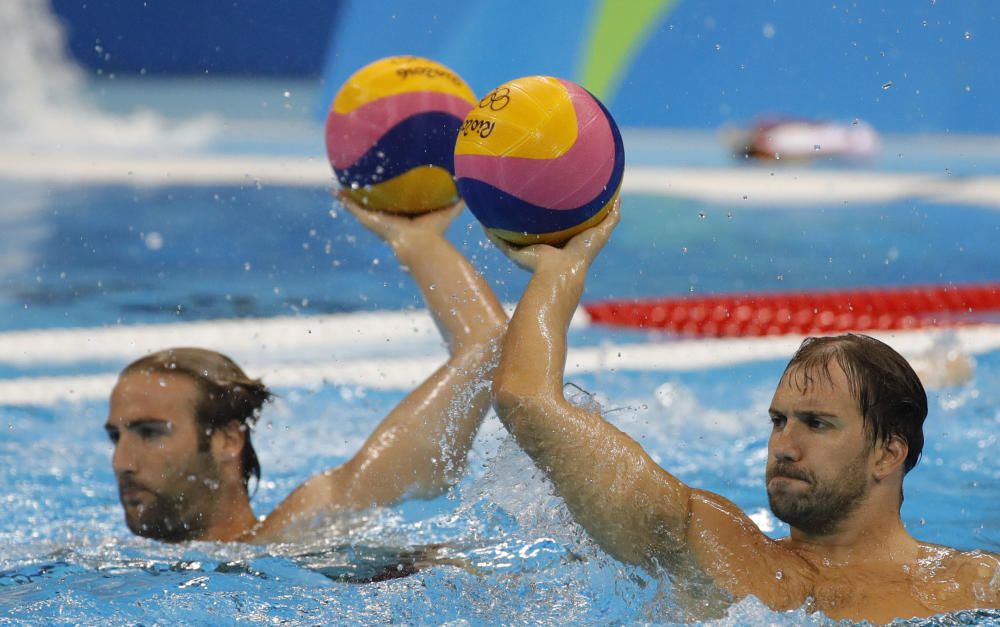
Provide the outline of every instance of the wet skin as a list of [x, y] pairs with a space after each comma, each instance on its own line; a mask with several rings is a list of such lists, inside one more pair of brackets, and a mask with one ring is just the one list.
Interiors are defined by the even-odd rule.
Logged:
[[786, 374], [777, 388], [769, 410], [772, 424], [766, 478], [769, 503], [776, 516], [796, 529], [811, 535], [824, 535], [836, 531], [838, 524], [859, 507], [869, 493], [868, 477], [875, 470], [869, 466], [876, 460], [856, 402], [850, 394], [846, 377], [838, 364], [830, 367], [831, 382], [819, 376], [806, 388], [807, 374], [794, 370]]
[[448, 359], [391, 410], [350, 460], [306, 479], [266, 517], [258, 520], [252, 510], [243, 475], [242, 454], [248, 433], [238, 418], [215, 427], [210, 435], [198, 434], [195, 410], [200, 391], [195, 379], [186, 374], [126, 370], [113, 391], [106, 429], [115, 447], [113, 464], [129, 529], [140, 535], [173, 542], [186, 540], [268, 542], [296, 539], [323, 528], [328, 521], [343, 514], [391, 504], [408, 497], [433, 497], [443, 492], [460, 477], [479, 426], [490, 405], [490, 389], [482, 382], [492, 380], [498, 342], [507, 324], [504, 310], [481, 275], [445, 237], [446, 228], [463, 209], [462, 203], [412, 217], [367, 210], [342, 197], [345, 206], [363, 225], [385, 241], [416, 282], [449, 350]]
[[127, 524], [130, 530], [140, 535], [168, 541], [199, 538], [211, 532], [224, 532], [228, 520], [216, 520], [219, 501], [229, 496], [232, 480], [220, 470], [218, 457], [227, 455], [218, 441], [225, 436], [219, 432], [207, 437], [208, 450], [200, 450], [195, 411], [198, 387], [190, 377], [176, 374], [132, 373], [122, 377], [112, 393], [106, 430], [115, 448], [112, 463]]
[[[808, 387], [794, 370], [778, 384], [771, 407], [772, 432], [768, 447], [767, 490], [776, 513], [793, 523], [789, 538], [769, 539], [743, 511], [719, 494], [691, 488], [658, 465], [636, 441], [607, 422], [598, 412], [569, 403], [562, 394], [567, 353], [566, 329], [581, 297], [587, 269], [607, 240], [619, 215], [616, 207], [602, 224], [580, 234], [560, 249], [542, 245], [517, 248], [496, 242], [503, 252], [534, 274], [510, 322], [493, 388], [496, 413], [521, 447], [550, 478], [574, 517], [607, 552], [623, 562], [640, 565], [657, 574], [669, 573], [678, 603], [690, 608], [692, 620], [720, 616], [725, 604], [752, 594], [777, 611], [805, 607], [834, 618], [883, 622], [899, 617], [921, 617], [963, 609], [1000, 607], [1000, 558], [992, 553], [960, 551], [919, 542], [907, 533], [898, 514], [907, 443], [898, 437], [872, 444], [867, 437], [858, 405], [839, 366], [831, 361], [829, 378], [815, 372]], [[715, 587], [719, 599], [699, 585], [707, 579]]]
[[775, 543], [788, 554], [777, 563], [784, 566], [780, 585], [771, 585], [770, 596], [777, 606], [796, 607], [805, 604], [832, 617], [886, 621], [899, 617], [923, 616], [969, 608], [996, 606], [1000, 562], [994, 554], [966, 552], [920, 542], [909, 536], [898, 517], [898, 502], [891, 497], [898, 488], [896, 458], [879, 445], [873, 445], [864, 431], [863, 420], [842, 369], [835, 363], [830, 363], [830, 381], [812, 372], [812, 384], [805, 387], [803, 373], [791, 369], [778, 385], [770, 409], [773, 428], [769, 443], [767, 489], [773, 511], [792, 525], [792, 535]]

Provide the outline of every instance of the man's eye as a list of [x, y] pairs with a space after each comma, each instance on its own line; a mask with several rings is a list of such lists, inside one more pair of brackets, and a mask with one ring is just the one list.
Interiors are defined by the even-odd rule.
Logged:
[[810, 428], [819, 430], [824, 429], [829, 425], [825, 421], [819, 420], [810, 420], [808, 424]]
[[771, 416], [770, 420], [774, 428], [779, 428], [783, 427], [786, 421], [786, 418], [782, 416]]
[[109, 439], [113, 444], [117, 444], [120, 438], [120, 433], [116, 430], [110, 430], [106, 432]]
[[138, 434], [142, 439], [147, 440], [155, 439], [161, 437], [165, 435], [165, 431], [161, 429], [155, 428], [148, 428], [141, 428], [138, 430]]

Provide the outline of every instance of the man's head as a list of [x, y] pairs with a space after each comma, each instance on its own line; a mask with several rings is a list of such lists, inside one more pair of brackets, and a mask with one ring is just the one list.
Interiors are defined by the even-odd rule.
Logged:
[[136, 534], [174, 542], [195, 538], [210, 525], [230, 492], [246, 498], [250, 475], [259, 479], [260, 467], [250, 439], [250, 429], [271, 394], [259, 380], [250, 379], [232, 360], [216, 352], [194, 348], [176, 348], [157, 352], [135, 361], [124, 369], [112, 394], [107, 429], [115, 448], [113, 463], [128, 526]]
[[776, 516], [804, 532], [820, 535], [834, 531], [868, 496], [874, 486], [899, 482], [893, 497], [901, 500], [902, 476], [917, 464], [923, 445], [922, 426], [927, 413], [927, 399], [922, 384], [908, 363], [890, 347], [872, 338], [859, 335], [844, 335], [835, 337], [809, 338], [804, 342], [788, 364], [773, 398], [770, 415], [774, 426], [770, 440], [767, 479], [769, 501]]

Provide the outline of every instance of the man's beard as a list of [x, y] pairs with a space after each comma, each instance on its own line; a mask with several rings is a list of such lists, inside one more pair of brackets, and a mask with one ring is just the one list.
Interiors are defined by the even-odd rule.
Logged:
[[198, 461], [188, 472], [176, 473], [178, 477], [196, 477], [195, 481], [177, 478], [169, 490], [155, 491], [127, 477], [120, 479], [119, 488], [122, 493], [129, 488], [143, 489], [149, 499], [125, 509], [126, 523], [131, 532], [140, 536], [170, 543], [181, 542], [197, 538], [208, 525], [211, 513], [205, 510], [213, 501], [213, 495], [206, 496], [204, 492], [210, 489], [206, 484], [218, 485], [218, 471], [211, 457]]
[[[819, 536], [831, 534], [860, 504], [869, 493], [864, 462], [869, 451], [865, 450], [851, 463], [846, 467], [842, 475], [834, 482], [818, 483], [813, 475], [804, 469], [798, 469], [786, 463], [778, 462], [767, 468], [766, 475], [769, 505], [775, 516], [792, 527], [811, 535]], [[790, 492], [771, 489], [771, 479], [776, 476], [790, 477], [808, 482], [812, 488], [801, 492]]]

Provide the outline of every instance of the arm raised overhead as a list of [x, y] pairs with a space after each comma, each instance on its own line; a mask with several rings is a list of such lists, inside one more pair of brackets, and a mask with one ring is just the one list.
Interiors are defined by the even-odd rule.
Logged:
[[443, 232], [462, 209], [462, 204], [412, 217], [366, 210], [342, 195], [340, 200], [359, 221], [387, 242], [418, 285], [431, 313], [449, 348], [449, 359], [408, 395], [380, 423], [355, 456], [342, 465], [312, 477], [290, 495], [264, 523], [258, 535], [264, 538], [296, 521], [310, 522], [318, 516], [392, 503], [406, 496], [431, 497], [439, 494], [460, 477], [477, 430], [490, 406], [490, 384], [498, 359], [499, 344], [506, 325], [506, 313], [483, 278], [447, 240]]
[[562, 249], [540, 244], [517, 249], [500, 241], [495, 242], [515, 263], [534, 273], [512, 317], [504, 343], [503, 356], [492, 386], [497, 414], [529, 457], [549, 476], [575, 518], [603, 548], [618, 559], [652, 569], [663, 567], [681, 573], [696, 567], [733, 592], [748, 592], [739, 582], [761, 567], [761, 552], [773, 545], [738, 507], [716, 494], [692, 489], [657, 465], [636, 441], [593, 412], [570, 403], [563, 395], [568, 325], [582, 294], [588, 269], [609, 238], [619, 219], [617, 206], [602, 223], [574, 237]]

